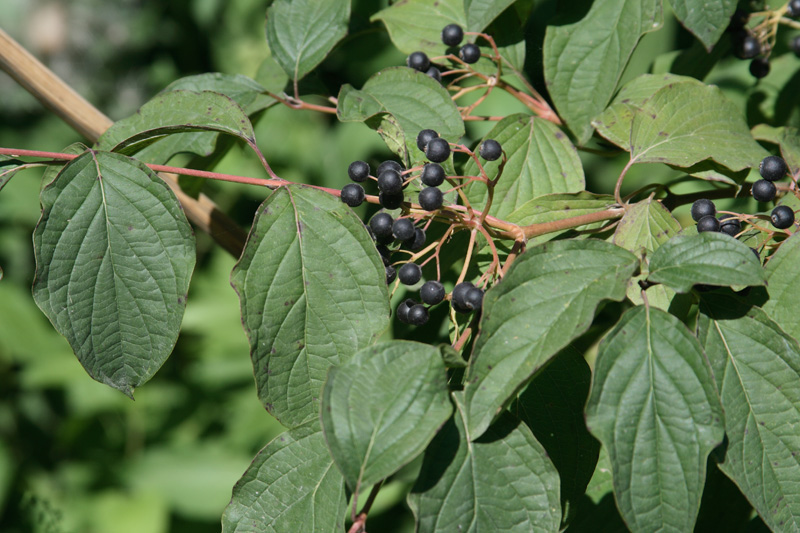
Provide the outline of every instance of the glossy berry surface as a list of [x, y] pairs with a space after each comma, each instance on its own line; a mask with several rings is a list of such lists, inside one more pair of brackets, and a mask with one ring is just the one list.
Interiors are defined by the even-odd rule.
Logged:
[[461, 313], [468, 313], [472, 310], [467, 306], [466, 295], [470, 289], [474, 288], [474, 285], [470, 282], [462, 282], [455, 286], [451, 297], [451, 301], [453, 309]]
[[502, 148], [500, 144], [495, 140], [491, 139], [487, 139], [480, 145], [479, 153], [481, 157], [488, 161], [494, 161], [498, 159], [502, 156]]
[[426, 234], [424, 230], [420, 228], [415, 228], [415, 235], [413, 241], [411, 240], [405, 241], [411, 251], [419, 250], [423, 248], [426, 242]]
[[441, 163], [445, 161], [449, 158], [451, 150], [448, 142], [444, 138], [438, 137], [433, 139], [428, 142], [425, 153], [427, 158], [432, 162]]
[[404, 197], [402, 193], [393, 194], [385, 192], [379, 192], [379, 202], [381, 206], [387, 209], [397, 209], [401, 207], [404, 201]]
[[419, 282], [421, 278], [421, 268], [416, 263], [407, 263], [402, 265], [398, 271], [398, 275], [400, 282], [406, 285], [413, 285]]
[[420, 288], [420, 297], [423, 302], [429, 305], [435, 305], [443, 301], [446, 293], [444, 287], [441, 282], [434, 280], [429, 280]]
[[468, 43], [461, 48], [459, 52], [459, 55], [462, 60], [463, 61], [468, 64], [474, 64], [480, 59], [481, 55], [480, 48], [476, 45], [472, 43]]
[[791, 208], [785, 205], [780, 205], [774, 208], [770, 216], [772, 224], [776, 229], [788, 229], [795, 221], [795, 213]]
[[420, 304], [416, 304], [409, 309], [407, 316], [408, 322], [409, 324], [418, 326], [423, 325], [428, 322], [429, 316], [428, 310], [424, 306]]
[[348, 170], [348, 175], [351, 180], [357, 182], [363, 182], [367, 180], [369, 176], [370, 171], [370, 167], [366, 162], [362, 161], [354, 161], [349, 165]]
[[704, 198], [696, 200], [692, 205], [691, 210], [691, 217], [696, 222], [705, 216], [712, 216], [716, 214], [715, 204], [710, 200]]
[[754, 58], [761, 53], [761, 46], [758, 40], [753, 36], [747, 33], [737, 44], [735, 50], [736, 55], [741, 59], [750, 59]]
[[790, 0], [787, 6], [787, 14], [789, 17], [796, 18], [800, 17], [800, 0]]
[[481, 310], [484, 295], [484, 291], [477, 287], [473, 287], [466, 291], [464, 298], [465, 302], [465, 306], [469, 309], [474, 310]]
[[415, 234], [415, 230], [414, 223], [409, 219], [406, 218], [402, 219], [398, 219], [394, 221], [392, 229], [393, 236], [398, 240], [403, 241], [413, 238]]
[[423, 72], [427, 71], [430, 66], [430, 61], [427, 55], [423, 52], [414, 52], [409, 55], [406, 62], [408, 67]]
[[365, 193], [363, 187], [355, 182], [344, 186], [341, 191], [341, 201], [351, 207], [356, 207], [362, 204], [365, 198]]
[[399, 172], [393, 169], [387, 169], [381, 173], [378, 177], [377, 183], [380, 190], [391, 195], [399, 194], [402, 192], [403, 180]]
[[408, 323], [408, 315], [410, 308], [418, 303], [412, 299], [406, 299], [398, 305], [396, 311], [396, 315], [399, 320], [404, 323]]
[[462, 29], [459, 25], [455, 24], [449, 24], [443, 28], [441, 35], [442, 43], [448, 46], [457, 46], [462, 42], [464, 34]]
[[438, 68], [434, 66], [430, 66], [425, 72], [426, 75], [437, 81], [441, 83], [442, 79], [441, 72]]
[[720, 222], [714, 215], [708, 215], [701, 218], [697, 223], [697, 229], [698, 233], [703, 232], [718, 232], [720, 229]]
[[386, 160], [381, 163], [378, 167], [376, 171], [376, 176], [378, 176], [383, 172], [388, 169], [392, 169], [400, 173], [404, 170], [402, 165], [396, 161], [392, 160]]
[[392, 228], [394, 220], [388, 213], [377, 213], [370, 221], [369, 226], [376, 238], [380, 240], [392, 237]]
[[751, 190], [753, 198], [760, 202], [767, 202], [772, 201], [775, 197], [777, 190], [776, 186], [771, 182], [763, 179], [759, 179], [754, 183]]
[[397, 272], [394, 266], [390, 265], [385, 265], [386, 281], [387, 284], [393, 283], [397, 276]]
[[438, 137], [438, 133], [434, 130], [430, 129], [425, 129], [420, 131], [417, 137], [416, 142], [417, 146], [420, 150], [424, 152], [430, 140]]
[[770, 64], [768, 60], [764, 58], [755, 58], [750, 62], [749, 70], [752, 76], [758, 79], [764, 78], [769, 74], [770, 70]]
[[443, 202], [443, 193], [437, 187], [425, 187], [419, 194], [419, 204], [425, 211], [434, 211], [440, 208]]
[[421, 180], [424, 185], [435, 187], [440, 185], [445, 181], [446, 174], [442, 166], [437, 163], [427, 163], [423, 168], [421, 176]]
[[720, 227], [719, 231], [728, 235], [734, 237], [741, 232], [741, 224], [740, 220], [733, 215], [726, 214], [720, 216], [718, 220], [720, 221]]
[[788, 171], [787, 165], [784, 159], [778, 156], [768, 156], [763, 159], [759, 165], [759, 172], [762, 178], [769, 181], [775, 181], [784, 177]]

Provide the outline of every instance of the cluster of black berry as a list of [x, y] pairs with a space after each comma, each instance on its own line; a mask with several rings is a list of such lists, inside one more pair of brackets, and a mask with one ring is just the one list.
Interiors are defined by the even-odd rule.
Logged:
[[[768, 76], [770, 69], [769, 56], [773, 47], [777, 26], [781, 21], [781, 11], [774, 12], [774, 16], [768, 16], [753, 28], [748, 28], [747, 25], [751, 17], [750, 13], [741, 9], [737, 9], [731, 19], [729, 29], [732, 33], [734, 53], [738, 58], [752, 60], [749, 69], [751, 74], [758, 79]], [[785, 8], [785, 15], [793, 19], [800, 18], [800, 0], [790, 0]], [[800, 57], [800, 36], [795, 36], [789, 44], [794, 53]]]
[[[406, 62], [407, 66], [424, 73], [441, 83], [443, 65], [433, 64], [428, 56], [424, 52], [418, 51], [408, 55]], [[444, 44], [450, 47], [455, 47], [459, 46], [463, 39], [464, 35], [463, 29], [457, 24], [449, 24], [443, 28], [441, 35], [441, 39]], [[467, 43], [458, 49], [458, 56], [463, 63], [470, 64], [476, 63], [480, 58], [482, 54], [479, 46], [473, 43]]]
[[[732, 214], [724, 214], [717, 218], [715, 205], [711, 200], [701, 199], [694, 202], [691, 208], [691, 216], [697, 223], [697, 232], [722, 232], [734, 237], [738, 236], [742, 230], [740, 218]], [[788, 167], [785, 161], [779, 156], [768, 156], [759, 164], [759, 172], [762, 178], [755, 182], [751, 189], [754, 199], [760, 202], [770, 202], [776, 197], [777, 188], [774, 182], [784, 177], [788, 172]], [[795, 223], [795, 212], [787, 205], [778, 205], [771, 212], [770, 219], [773, 226], [777, 229], [787, 229]]]

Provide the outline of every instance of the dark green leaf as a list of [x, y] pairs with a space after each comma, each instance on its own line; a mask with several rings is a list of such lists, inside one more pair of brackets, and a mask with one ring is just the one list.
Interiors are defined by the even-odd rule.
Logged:
[[507, 411], [476, 441], [467, 429], [460, 394], [452, 393], [457, 405], [457, 413], [442, 429], [425, 452], [420, 475], [407, 500], [417, 520], [417, 532], [435, 532], [454, 531], [463, 532], [500, 531], [519, 532], [535, 530], [544, 531], [558, 531], [561, 515], [557, 496], [559, 483], [558, 473], [548, 458], [545, 450], [534, 437], [528, 427]]
[[222, 532], [227, 533], [282, 533], [288, 531], [343, 531], [347, 503], [343, 478], [334, 465], [327, 449], [323, 434], [316, 421], [279, 435], [260, 451], [239, 481], [234, 485], [232, 498], [222, 517]]
[[785, 241], [770, 259], [766, 266], [767, 282], [767, 289], [770, 297], [763, 307], [764, 311], [790, 335], [796, 339], [800, 339], [800, 286], [800, 236], [796, 233]]
[[61, 334], [66, 337], [84, 368], [95, 379], [132, 396], [134, 389], [150, 379], [170, 354], [177, 338], [185, 306], [189, 280], [196, 260], [193, 233], [174, 194], [151, 170], [141, 163], [118, 154], [102, 152], [87, 152], [66, 165], [56, 179], [41, 192], [42, 216], [33, 235], [37, 267], [33, 290], [35, 301]]
[[327, 0], [323, 2], [316, 0], [277, 0], [267, 9], [267, 40], [271, 53], [291, 79], [296, 81], [302, 78], [322, 61], [339, 41], [346, 35], [350, 14], [350, 0]]
[[467, 26], [466, 31], [478, 32], [482, 31], [509, 6], [514, 3], [514, 0], [464, 0], [463, 3], [467, 18]]
[[182, 78], [173, 82], [164, 89], [162, 93], [178, 90], [184, 90], [196, 92], [212, 91], [222, 94], [236, 102], [246, 114], [250, 115], [274, 105], [277, 101], [265, 93], [266, 89], [260, 84], [248, 77], [240, 74], [207, 73]]
[[242, 256], [231, 274], [231, 281], [240, 298], [243, 321], [250, 342], [251, 354], [259, 397], [267, 409], [286, 426], [295, 427], [319, 415], [319, 395], [329, 367], [347, 360], [358, 350], [372, 344], [388, 325], [389, 311], [384, 268], [362, 221], [337, 198], [315, 189], [293, 185], [279, 188], [259, 207]]
[[353, 490], [376, 483], [395, 472], [423, 452], [438, 430], [452, 414], [452, 407], [448, 395], [446, 368], [436, 349], [426, 344], [404, 341], [390, 341], [359, 351], [352, 359], [340, 366], [331, 368], [323, 390], [322, 409], [322, 424], [328, 446], [336, 464], [342, 472], [349, 487]]
[[671, 0], [671, 5], [676, 16], [683, 26], [698, 38], [709, 52], [724, 33], [737, 6], [737, 0], [708, 0], [699, 5], [692, 0]]
[[0, 191], [4, 187], [17, 172], [29, 166], [21, 160], [15, 158], [11, 156], [4, 155], [0, 155]]
[[561, 482], [562, 521], [566, 524], [574, 514], [592, 476], [598, 459], [600, 444], [587, 430], [583, 410], [590, 389], [591, 372], [582, 354], [573, 348], [568, 347], [558, 355], [533, 380], [510, 408], [511, 412], [516, 413], [530, 428], [558, 470]]
[[591, 120], [604, 110], [615, 91], [623, 71], [641, 36], [660, 27], [662, 15], [660, 2], [656, 0], [610, 0], [601, 2], [594, 2], [589, 12], [581, 21], [566, 26], [548, 26], [544, 43], [544, 61], [545, 77], [549, 91], [560, 115], [575, 134], [581, 144], [587, 143], [592, 134]]
[[699, 342], [678, 319], [664, 311], [638, 306], [628, 311], [600, 345], [595, 367], [592, 390], [586, 409], [587, 423], [590, 430], [607, 448], [612, 465], [615, 497], [623, 517], [632, 531], [692, 531], [697, 515], [704, 485], [707, 455], [723, 438], [722, 410], [714, 386], [714, 379]]
[[416, 51], [422, 51], [432, 56], [446, 54], [447, 48], [441, 41], [441, 31], [447, 24], [456, 23], [466, 29], [466, 16], [464, 10], [464, 0], [440, 0], [433, 2], [426, 0], [408, 0], [403, 2], [396, 2], [389, 7], [380, 11], [371, 17], [371, 21], [381, 20], [385, 25], [392, 41], [397, 48], [406, 55]]
[[710, 232], [704, 232], [697, 234], [676, 236], [665, 243], [653, 254], [649, 266], [649, 281], [662, 283], [680, 293], [689, 292], [694, 284], [703, 284], [719, 286], [744, 285], [765, 285], [765, 273], [758, 260], [747, 245], [725, 234]]
[[446, 367], [451, 368], [465, 368], [467, 364], [460, 352], [456, 350], [449, 344], [440, 344], [438, 347], [439, 352]]
[[476, 341], [465, 381], [465, 410], [468, 416], [468, 429], [473, 438], [481, 435], [506, 403], [532, 376], [573, 339], [587, 330], [593, 320], [596, 307], [605, 299], [618, 301], [624, 298], [628, 281], [638, 267], [639, 262], [633, 254], [610, 243], [591, 239], [580, 241], [569, 240], [555, 241], [530, 248], [515, 261], [501, 282], [487, 292], [484, 301], [479, 335]]
[[[464, 134], [464, 125], [458, 110], [446, 89], [438, 82], [423, 73], [404, 67], [386, 68], [372, 76], [360, 91], [346, 84], [342, 87], [339, 95], [337, 112], [341, 121], [364, 121], [381, 113], [389, 113], [396, 122], [395, 128], [400, 130], [390, 136], [399, 144], [386, 143], [392, 150], [411, 162], [423, 160], [424, 155], [416, 146], [416, 138], [419, 132], [424, 129], [434, 128], [440, 136], [451, 142], [457, 142]], [[381, 127], [382, 121], [367, 123], [375, 129]]]
[[[518, 114], [505, 117], [484, 137], [499, 141], [508, 159], [503, 169], [503, 173], [495, 186], [490, 214], [503, 219], [530, 200], [545, 195], [556, 193], [577, 193], [585, 188], [583, 169], [575, 148], [564, 133], [549, 121], [527, 115]], [[486, 184], [475, 182], [467, 188], [468, 199], [473, 206], [481, 210], [488, 197]], [[496, 178], [501, 161], [491, 162], [481, 161], [490, 180]], [[470, 159], [464, 170], [465, 175], [479, 176], [480, 172], [475, 162]]]
[[[55, 179], [63, 168], [63, 166], [52, 165], [46, 168], [42, 176], [40, 192]], [[79, 141], [68, 146], [60, 151], [63, 153], [79, 155], [88, 150], [90, 148]]]
[[800, 531], [800, 487], [797, 473], [800, 469], [800, 435], [796, 428], [800, 426], [800, 346], [758, 308], [740, 308], [729, 298], [714, 298], [710, 295], [701, 302], [701, 314], [698, 319], [698, 335], [712, 364], [725, 413], [725, 430], [728, 437], [728, 444], [724, 462], [719, 465], [720, 469], [735, 482], [772, 531]]

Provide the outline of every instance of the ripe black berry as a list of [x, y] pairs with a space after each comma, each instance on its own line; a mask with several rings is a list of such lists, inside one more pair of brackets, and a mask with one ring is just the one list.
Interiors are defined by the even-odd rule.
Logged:
[[424, 167], [421, 176], [421, 180], [423, 184], [434, 187], [441, 185], [444, 181], [446, 174], [442, 166], [437, 163], [427, 163]]
[[414, 52], [408, 56], [407, 61], [407, 66], [413, 69], [423, 72], [427, 71], [430, 65], [430, 61], [427, 55], [423, 52], [417, 51], [419, 52]]
[[795, 213], [791, 208], [785, 205], [780, 205], [775, 207], [770, 215], [773, 226], [778, 229], [785, 229], [790, 227], [795, 221]]
[[418, 304], [412, 299], [406, 299], [398, 305], [396, 311], [396, 315], [399, 320], [404, 323], [408, 323], [408, 316], [410, 308]]
[[422, 285], [420, 292], [420, 297], [424, 303], [431, 305], [435, 305], [443, 301], [445, 294], [444, 286], [439, 281], [431, 280]]
[[800, 57], [800, 35], [798, 35], [793, 38], [790, 43], [790, 47], [796, 56]]
[[448, 46], [458, 46], [461, 42], [464, 36], [463, 30], [459, 25], [455, 24], [449, 24], [443, 28], [441, 35], [442, 43]]
[[434, 130], [430, 129], [425, 129], [420, 131], [416, 139], [416, 143], [419, 149], [424, 152], [430, 140], [438, 137], [438, 133]]
[[712, 216], [716, 214], [715, 204], [710, 200], [703, 198], [698, 200], [697, 200], [692, 204], [691, 211], [691, 217], [696, 222], [705, 216]]
[[426, 324], [429, 318], [428, 310], [421, 304], [416, 304], [410, 308], [407, 315], [408, 323], [412, 325], [420, 326]]
[[466, 296], [467, 292], [475, 286], [470, 282], [463, 282], [456, 285], [452, 293], [451, 300], [452, 306], [455, 311], [462, 313], [469, 313], [471, 309], [467, 307]]
[[365, 198], [365, 193], [363, 187], [356, 183], [351, 183], [344, 186], [341, 191], [341, 200], [349, 206], [354, 207], [361, 205]]
[[388, 169], [379, 174], [377, 182], [379, 189], [383, 192], [392, 195], [402, 194], [403, 180], [399, 172], [393, 169]]
[[752, 60], [749, 67], [750, 72], [752, 76], [758, 79], [764, 78], [769, 74], [770, 70], [770, 65], [769, 61], [765, 58], [760, 58], [760, 57]]
[[392, 227], [392, 231], [395, 238], [400, 241], [404, 241], [413, 238], [415, 235], [415, 230], [414, 223], [409, 219], [405, 218], [395, 220]]
[[778, 156], [766, 156], [761, 162], [759, 166], [759, 172], [763, 179], [770, 181], [775, 181], [780, 179], [785, 176], [788, 171], [787, 165], [784, 159]]
[[366, 162], [362, 161], [354, 161], [349, 165], [348, 170], [348, 175], [351, 180], [357, 182], [362, 182], [366, 181], [369, 176], [370, 168]]
[[381, 206], [387, 209], [397, 209], [401, 207], [404, 200], [403, 193], [393, 194], [383, 192], [379, 192], [379, 202]]
[[481, 144], [480, 148], [479, 153], [481, 157], [488, 161], [492, 161], [496, 160], [501, 157], [502, 153], [502, 148], [500, 144], [495, 140], [491, 139], [487, 139]]
[[697, 232], [718, 232], [720, 229], [720, 222], [714, 215], [708, 215], [701, 218], [697, 223]]
[[425, 244], [426, 240], [426, 235], [424, 230], [420, 228], [415, 228], [415, 235], [413, 241], [411, 240], [405, 241], [411, 251], [415, 251], [423, 248]]
[[441, 163], [448, 159], [450, 155], [450, 147], [448, 142], [444, 138], [438, 137], [433, 139], [428, 142], [425, 153], [427, 158], [432, 162]]
[[462, 60], [463, 61], [468, 64], [474, 64], [480, 59], [481, 55], [480, 48], [476, 45], [472, 43], [468, 43], [461, 48], [459, 52], [459, 55]]
[[751, 190], [753, 198], [760, 202], [768, 202], [774, 199], [777, 189], [774, 183], [763, 179], [759, 179], [753, 184]]
[[719, 231], [733, 237], [737, 236], [741, 231], [741, 223], [739, 219], [734, 215], [729, 214], [725, 214], [720, 216], [718, 220], [720, 221], [720, 229]]
[[378, 176], [387, 169], [391, 169], [395, 170], [400, 174], [404, 169], [402, 165], [396, 161], [392, 160], [386, 160], [379, 165], [376, 171], [376, 175]]
[[464, 298], [465, 302], [465, 306], [469, 309], [474, 310], [481, 310], [484, 295], [484, 291], [476, 287], [472, 287], [467, 290]]
[[750, 59], [754, 58], [761, 53], [761, 46], [757, 38], [748, 33], [736, 44], [735, 51], [735, 55], [741, 59]]
[[388, 213], [380, 212], [373, 216], [369, 223], [370, 228], [375, 236], [378, 240], [392, 239], [392, 234], [393, 218]]
[[787, 6], [787, 16], [794, 18], [800, 17], [800, 0], [790, 0]]
[[437, 81], [441, 83], [442, 79], [441, 72], [437, 67], [434, 66], [430, 66], [425, 73], [426, 75]]
[[440, 208], [443, 202], [443, 193], [437, 187], [425, 187], [419, 194], [419, 204], [425, 211], [434, 211]]
[[381, 257], [382, 261], [384, 265], [389, 265], [391, 262], [391, 256], [392, 252], [387, 246], [383, 245], [377, 245], [376, 247]]
[[395, 280], [397, 276], [397, 272], [394, 266], [390, 265], [385, 265], [386, 281], [387, 285], [391, 283]]
[[417, 264], [409, 262], [401, 266], [398, 272], [398, 275], [400, 282], [406, 285], [413, 285], [419, 282], [421, 278], [421, 268]]

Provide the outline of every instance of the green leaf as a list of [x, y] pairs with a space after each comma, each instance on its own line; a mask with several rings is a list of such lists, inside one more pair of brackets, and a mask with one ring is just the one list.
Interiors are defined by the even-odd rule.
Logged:
[[612, 241], [619, 246], [636, 253], [643, 249], [649, 255], [666, 242], [676, 235], [682, 229], [680, 224], [665, 207], [662, 203], [652, 198], [648, 198], [629, 206], [616, 228]]
[[[490, 214], [503, 219], [529, 201], [540, 196], [556, 193], [577, 193], [585, 188], [583, 168], [575, 148], [564, 133], [549, 121], [523, 114], [518, 114], [505, 117], [484, 137], [499, 141], [508, 159], [494, 190]], [[466, 189], [471, 204], [480, 210], [488, 198], [486, 184], [475, 182]], [[482, 161], [482, 164], [489, 178], [496, 179], [501, 161], [491, 162]], [[470, 158], [464, 170], [465, 175], [479, 176], [480, 172], [476, 163]]]
[[636, 98], [625, 98], [613, 104], [592, 123], [601, 135], [629, 152], [633, 163], [664, 163], [681, 167], [689, 167], [709, 158], [735, 171], [754, 166], [769, 153], [755, 142], [739, 108], [725, 97], [718, 87], [705, 85], [699, 81], [681, 77], [679, 81], [664, 85], [647, 98], [641, 99], [645, 88], [661, 85], [657, 80], [637, 84]]
[[661, 3], [656, 0], [608, 0], [593, 3], [591, 9], [581, 21], [563, 26], [548, 26], [544, 42], [544, 73], [549, 92], [560, 115], [577, 137], [580, 144], [585, 144], [592, 134], [591, 120], [605, 109], [616, 89], [620, 78], [636, 45], [643, 34], [656, 30], [661, 26]]
[[[543, 224], [582, 215], [605, 211], [616, 204], [614, 197], [610, 195], [599, 195], [582, 191], [577, 193], [565, 194], [551, 194], [529, 200], [507, 215], [504, 220], [523, 226], [533, 224]], [[570, 230], [552, 232], [528, 239], [528, 243], [533, 244], [548, 241]], [[578, 231], [600, 227], [604, 222], [599, 222], [577, 227], [572, 229]]]
[[16, 173], [28, 167], [28, 165], [22, 161], [11, 156], [4, 155], [0, 155], [0, 191], [5, 186]]
[[255, 146], [255, 135], [248, 117], [234, 100], [216, 92], [205, 91], [200, 93], [182, 90], [177, 90], [158, 95], [143, 106], [135, 115], [117, 122], [103, 134], [96, 144], [99, 149], [120, 152], [128, 155], [137, 154], [137, 158], [145, 162], [159, 164], [166, 163], [175, 153], [188, 152], [204, 156], [213, 152], [218, 133], [233, 135]]
[[583, 410], [590, 389], [591, 373], [582, 353], [569, 346], [558, 355], [540, 372], [511, 406], [509, 410], [519, 416], [530, 428], [537, 439], [543, 446], [559, 473], [561, 484], [562, 521], [566, 524], [574, 514], [592, 476], [598, 459], [600, 444], [587, 430]]
[[557, 471], [548, 458], [545, 450], [532, 434], [528, 427], [507, 411], [478, 439], [468, 431], [460, 393], [452, 393], [458, 409], [456, 414], [442, 429], [425, 452], [420, 474], [407, 500], [415, 516], [418, 532], [450, 531], [467, 532], [496, 531], [521, 532], [533, 531], [558, 531], [561, 517], [558, 496], [559, 479]]
[[[47, 167], [42, 175], [41, 185], [41, 189], [43, 189], [48, 185], [54, 181], [63, 168], [63, 166], [52, 165]], [[76, 142], [61, 150], [62, 153], [79, 155], [90, 149], [89, 147], [80, 142]]]
[[177, 338], [185, 306], [189, 281], [195, 262], [195, 245], [192, 231], [174, 194], [151, 170], [141, 163], [118, 154], [92, 151], [85, 153], [66, 165], [58, 177], [41, 192], [42, 216], [34, 232], [34, 250], [37, 264], [33, 292], [35, 301], [59, 332], [66, 337], [84, 368], [96, 380], [118, 389], [131, 397], [135, 388], [150, 379], [170, 354]]
[[267, 90], [260, 84], [248, 77], [240, 74], [206, 73], [202, 74], [184, 77], [173, 82], [164, 89], [162, 93], [180, 90], [185, 90], [195, 92], [202, 92], [207, 91], [216, 92], [226, 96], [238, 104], [248, 116], [274, 105], [277, 101], [269, 95], [265, 94]]
[[233, 488], [233, 496], [222, 517], [222, 532], [227, 533], [256, 532], [260, 533], [294, 531], [343, 531], [347, 503], [343, 478], [334, 465], [326, 446], [323, 434], [316, 421], [281, 434], [265, 446], [257, 455], [242, 477]]
[[389, 7], [378, 12], [371, 17], [372, 22], [379, 20], [384, 23], [394, 45], [405, 54], [410, 54], [416, 51], [422, 51], [432, 56], [447, 54], [447, 47], [441, 42], [441, 31], [448, 24], [455, 23], [465, 28], [467, 23], [464, 8], [464, 0], [440, 0], [433, 2], [429, 0], [408, 0], [404, 2], [396, 2]]
[[[382, 113], [390, 113], [404, 136], [400, 144], [405, 147], [402, 151], [388, 142], [389, 147], [397, 152], [408, 163], [421, 160], [425, 157], [416, 144], [416, 138], [419, 132], [424, 129], [434, 128], [440, 136], [451, 142], [457, 142], [464, 134], [464, 125], [458, 110], [446, 89], [438, 82], [423, 73], [404, 67], [395, 67], [382, 70], [371, 77], [359, 92], [347, 84], [341, 87], [338, 101], [337, 112], [339, 119], [344, 122], [357, 121], [365, 121]], [[372, 121], [367, 124], [376, 129], [380, 126], [381, 121]]]
[[316, 189], [292, 185], [279, 188], [259, 207], [241, 258], [232, 271], [231, 282], [240, 299], [243, 322], [250, 343], [252, 360], [259, 397], [268, 411], [285, 425], [295, 427], [319, 415], [319, 395], [329, 367], [347, 360], [358, 350], [372, 344], [388, 326], [389, 310], [384, 268], [362, 221], [339, 199]]
[[753, 128], [752, 133], [754, 137], [760, 140], [769, 142], [780, 145], [781, 154], [789, 168], [789, 173], [794, 176], [800, 175], [800, 132], [797, 128], [789, 127], [774, 128], [763, 124], [761, 124]]
[[698, 320], [698, 335], [712, 364], [725, 413], [725, 430], [728, 437], [728, 444], [724, 462], [719, 464], [720, 469], [733, 480], [772, 531], [800, 531], [800, 486], [797, 482], [797, 473], [800, 469], [800, 434], [796, 429], [800, 425], [800, 352], [797, 341], [789, 336], [762, 311], [755, 307], [742, 309], [734, 300], [704, 295]]
[[737, 6], [737, 0], [716, 0], [706, 1], [700, 6], [692, 0], [671, 0], [670, 3], [677, 18], [681, 24], [701, 41], [709, 52], [724, 33]]
[[452, 407], [448, 395], [446, 368], [436, 349], [430, 345], [405, 341], [390, 341], [359, 351], [352, 359], [340, 366], [331, 368], [323, 390], [322, 411], [322, 425], [331, 454], [351, 490], [358, 491], [359, 487], [371, 485], [389, 476], [423, 452], [438, 430], [452, 414]]
[[697, 234], [676, 236], [661, 246], [651, 257], [648, 280], [655, 283], [662, 283], [680, 293], [689, 292], [694, 284], [703, 284], [719, 286], [744, 285], [765, 285], [765, 273], [759, 261], [748, 246], [724, 233], [704, 232]]
[[601, 344], [596, 361], [591, 395], [586, 408], [587, 426], [608, 450], [613, 472], [615, 498], [622, 515], [631, 531], [691, 531], [698, 513], [705, 479], [707, 455], [723, 438], [722, 410], [714, 386], [714, 379], [699, 342], [678, 319], [664, 311], [638, 306], [627, 311]]
[[607, 449], [601, 445], [597, 462], [594, 472], [586, 488], [586, 496], [596, 504], [600, 502], [606, 494], [613, 493], [613, 482], [611, 464]]
[[464, 0], [463, 3], [467, 18], [467, 26], [466, 31], [478, 32], [482, 31], [509, 6], [514, 3], [514, 0]]
[[350, 0], [327, 0], [323, 2], [316, 0], [277, 0], [267, 9], [267, 40], [271, 53], [290, 78], [296, 82], [302, 78], [322, 61], [339, 41], [346, 35], [350, 14]]
[[800, 300], [798, 296], [800, 288], [800, 236], [796, 233], [780, 244], [780, 248], [773, 254], [766, 266], [767, 284], [767, 290], [769, 294], [769, 300], [763, 305], [763, 309], [783, 330], [796, 339], [800, 339]]
[[506, 403], [532, 376], [573, 339], [587, 330], [593, 320], [597, 306], [605, 299], [618, 301], [624, 298], [628, 281], [638, 267], [638, 259], [628, 251], [607, 242], [589, 239], [581, 241], [565, 240], [546, 243], [529, 249], [514, 262], [502, 281], [487, 292], [484, 301], [479, 335], [475, 343], [465, 381], [465, 410], [468, 416], [468, 430], [475, 438], [481, 435]]

